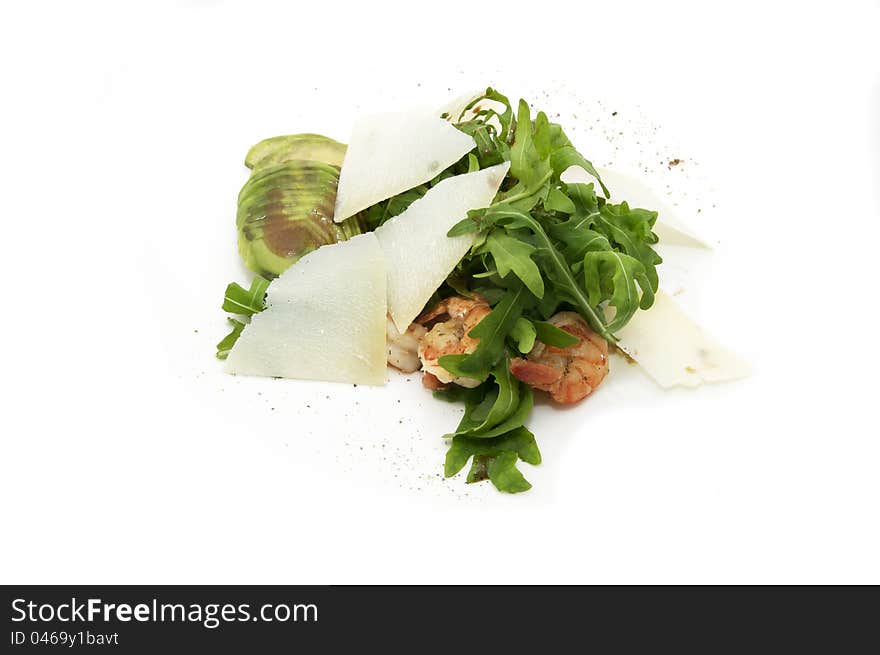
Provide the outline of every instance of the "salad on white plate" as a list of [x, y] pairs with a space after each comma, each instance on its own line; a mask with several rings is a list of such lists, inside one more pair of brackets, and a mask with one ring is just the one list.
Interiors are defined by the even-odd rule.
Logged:
[[264, 140], [251, 148], [244, 161], [252, 173], [239, 194], [237, 217], [239, 255], [255, 274], [248, 286], [228, 285], [222, 308], [231, 315], [232, 331], [218, 344], [217, 353], [232, 374], [384, 385], [389, 366], [407, 373], [422, 372], [422, 383], [440, 399], [464, 403], [465, 411], [456, 429], [442, 436], [449, 441], [444, 475], [454, 476], [470, 462], [467, 483], [488, 479], [502, 492], [522, 492], [532, 487], [518, 467], [520, 460], [536, 466], [542, 460], [536, 439], [526, 426], [536, 393], [546, 393], [556, 404], [577, 404], [592, 394], [610, 374], [609, 354], [617, 348], [664, 388], [744, 377], [749, 367], [692, 321], [660, 287], [658, 241], [703, 248], [705, 244], [638, 180], [618, 172], [597, 169], [570, 142], [560, 125], [491, 89], [463, 97], [438, 110], [424, 109], [365, 116], [357, 121], [347, 145], [318, 134], [285, 135]]

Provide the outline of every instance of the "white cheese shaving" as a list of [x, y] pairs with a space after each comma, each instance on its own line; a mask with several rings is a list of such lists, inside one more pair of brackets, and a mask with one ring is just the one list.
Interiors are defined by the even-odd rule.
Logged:
[[751, 369], [743, 360], [723, 347], [710, 335], [685, 314], [677, 304], [666, 294], [661, 291], [656, 296], [654, 304], [648, 311], [638, 311], [626, 326], [618, 331], [618, 346], [638, 363], [641, 368], [664, 389], [676, 386], [694, 387], [704, 382], [709, 382], [738, 379], [748, 375]]
[[466, 217], [468, 211], [488, 206], [495, 196], [510, 166], [509, 161], [477, 172], [447, 178], [436, 185], [423, 197], [413, 203], [402, 213], [386, 222], [375, 231], [386, 260], [389, 311], [399, 331], [403, 332], [420, 313], [431, 296], [435, 292], [473, 244], [474, 234], [446, 237], [450, 228]]
[[386, 315], [386, 274], [383, 255], [375, 234], [367, 233], [337, 244], [324, 246], [306, 255], [270, 284], [267, 295], [267, 308], [253, 317], [228, 355], [227, 370], [236, 374], [318, 380], [377, 385], [384, 384], [386, 369], [385, 333]]
[[414, 110], [406, 112], [375, 114], [361, 118], [356, 124], [350, 139], [341, 170], [337, 193], [334, 219], [339, 222], [381, 201], [408, 190], [430, 180], [460, 159], [476, 146], [473, 138], [459, 130], [431, 110]]

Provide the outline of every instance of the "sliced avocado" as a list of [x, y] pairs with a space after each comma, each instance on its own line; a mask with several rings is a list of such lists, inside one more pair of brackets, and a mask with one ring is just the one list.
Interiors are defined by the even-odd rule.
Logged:
[[255, 171], [261, 168], [270, 167], [291, 160], [311, 160], [341, 167], [347, 146], [321, 134], [301, 134], [277, 136], [261, 141], [252, 147], [248, 152], [245, 159], [245, 165]]
[[345, 240], [364, 231], [363, 219], [358, 215], [336, 225], [333, 217], [339, 173], [338, 167], [317, 161], [291, 160], [268, 167], [256, 169], [240, 192], [236, 221], [239, 232], [238, 244], [240, 253], [248, 267], [259, 275], [271, 278], [279, 275], [302, 256], [321, 246]]

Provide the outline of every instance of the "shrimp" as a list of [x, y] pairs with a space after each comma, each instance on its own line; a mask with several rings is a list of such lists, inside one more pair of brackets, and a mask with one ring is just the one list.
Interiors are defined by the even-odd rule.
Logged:
[[567, 348], [558, 348], [537, 342], [525, 358], [515, 358], [510, 361], [510, 372], [521, 381], [535, 388], [549, 392], [555, 401], [568, 404], [578, 402], [594, 391], [604, 379], [608, 372], [608, 345], [605, 339], [593, 332], [581, 316], [574, 312], [558, 312], [551, 318], [550, 323], [580, 339], [578, 343]]
[[387, 360], [390, 365], [405, 373], [413, 373], [421, 368], [421, 363], [418, 353], [419, 342], [428, 331], [424, 326], [414, 323], [402, 334], [398, 330], [389, 315], [387, 319], [386, 330]]
[[470, 299], [459, 296], [452, 296], [443, 300], [416, 320], [422, 325], [434, 323], [419, 342], [418, 353], [424, 372], [423, 383], [426, 387], [435, 389], [451, 383], [470, 388], [480, 385], [480, 380], [464, 377], [456, 377], [440, 365], [438, 360], [441, 356], [455, 354], [471, 354], [476, 348], [480, 340], [467, 335], [492, 309], [480, 296]]

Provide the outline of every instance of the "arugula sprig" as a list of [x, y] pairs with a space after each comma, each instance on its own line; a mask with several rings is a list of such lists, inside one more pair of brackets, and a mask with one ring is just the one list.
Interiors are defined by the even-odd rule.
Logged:
[[222, 305], [222, 309], [228, 313], [236, 315], [240, 318], [226, 317], [232, 325], [232, 329], [217, 345], [216, 358], [221, 359], [226, 359], [242, 332], [248, 319], [265, 308], [265, 299], [269, 281], [257, 275], [253, 279], [249, 288], [245, 289], [236, 282], [230, 283], [226, 289]]
[[541, 456], [534, 435], [525, 426], [493, 439], [483, 439], [461, 436], [453, 438], [450, 448], [446, 456], [444, 471], [445, 477], [451, 477], [463, 469], [469, 459], [474, 458], [466, 479], [468, 483], [478, 482], [488, 478], [499, 491], [515, 493], [529, 490], [532, 486], [525, 478], [516, 466], [518, 459], [533, 465], [541, 464]]
[[[501, 191], [491, 207], [472, 212], [449, 231], [449, 236], [475, 232], [475, 244], [468, 257], [484, 268], [471, 276], [496, 275], [504, 286], [512, 274], [539, 300], [541, 314], [548, 315], [564, 303], [579, 313], [596, 333], [613, 343], [615, 331], [624, 326], [638, 309], [649, 309], [658, 286], [656, 267], [662, 260], [651, 247], [658, 239], [652, 230], [657, 212], [630, 208], [627, 203], [612, 204], [607, 200], [608, 192], [593, 164], [576, 151], [560, 126], [550, 122], [542, 111], [532, 120], [528, 104], [521, 99], [513, 121], [511, 104], [490, 88], [482, 98], [505, 103], [505, 112], [478, 113], [467, 127], [472, 133], [487, 116], [503, 117], [502, 132], [514, 134], [509, 149], [513, 185]], [[593, 184], [566, 184], [560, 177], [570, 166], [580, 166], [597, 179], [606, 198], [598, 197]], [[477, 367], [456, 360], [459, 371]], [[500, 139], [495, 147], [502, 153], [509, 145]]]
[[456, 430], [444, 437], [451, 439], [444, 469], [446, 477], [456, 475], [472, 457], [472, 466], [467, 477], [469, 483], [489, 478], [500, 491], [513, 493], [528, 490], [531, 486], [515, 466], [519, 459], [532, 464], [540, 464], [540, 454], [533, 435], [523, 426], [533, 406], [532, 390], [510, 374], [508, 358], [504, 357], [491, 371], [491, 377], [479, 387], [467, 390], [457, 387], [435, 393], [439, 397], [454, 401], [463, 396], [465, 403], [465, 412]]
[[[530, 352], [536, 340], [562, 349], [577, 344], [577, 338], [545, 321], [562, 308], [577, 311], [595, 332], [614, 344], [614, 332], [624, 326], [637, 310], [651, 307], [659, 283], [656, 268], [662, 261], [652, 247], [658, 240], [653, 231], [657, 213], [610, 202], [608, 191], [593, 164], [576, 150], [562, 129], [539, 111], [533, 119], [528, 104], [520, 99], [515, 112], [509, 99], [490, 88], [467, 107], [474, 116], [457, 127], [475, 137], [480, 167], [510, 160], [510, 172], [492, 206], [471, 213], [449, 231], [449, 236], [474, 233], [474, 246], [450, 276], [442, 293], [479, 294], [494, 307], [468, 335], [480, 340], [472, 354], [441, 356], [439, 363], [454, 375], [483, 381], [475, 390], [437, 392], [440, 397], [464, 399], [466, 411], [456, 431], [445, 436], [452, 439], [444, 468], [447, 476], [456, 474], [473, 458], [468, 483], [488, 478], [501, 491], [516, 492], [531, 488], [515, 465], [520, 459], [534, 464], [541, 460], [533, 435], [523, 426], [532, 405], [531, 390], [509, 374], [509, 357]], [[560, 177], [570, 166], [580, 166], [596, 179], [604, 197], [597, 195], [594, 184], [566, 184]]]

